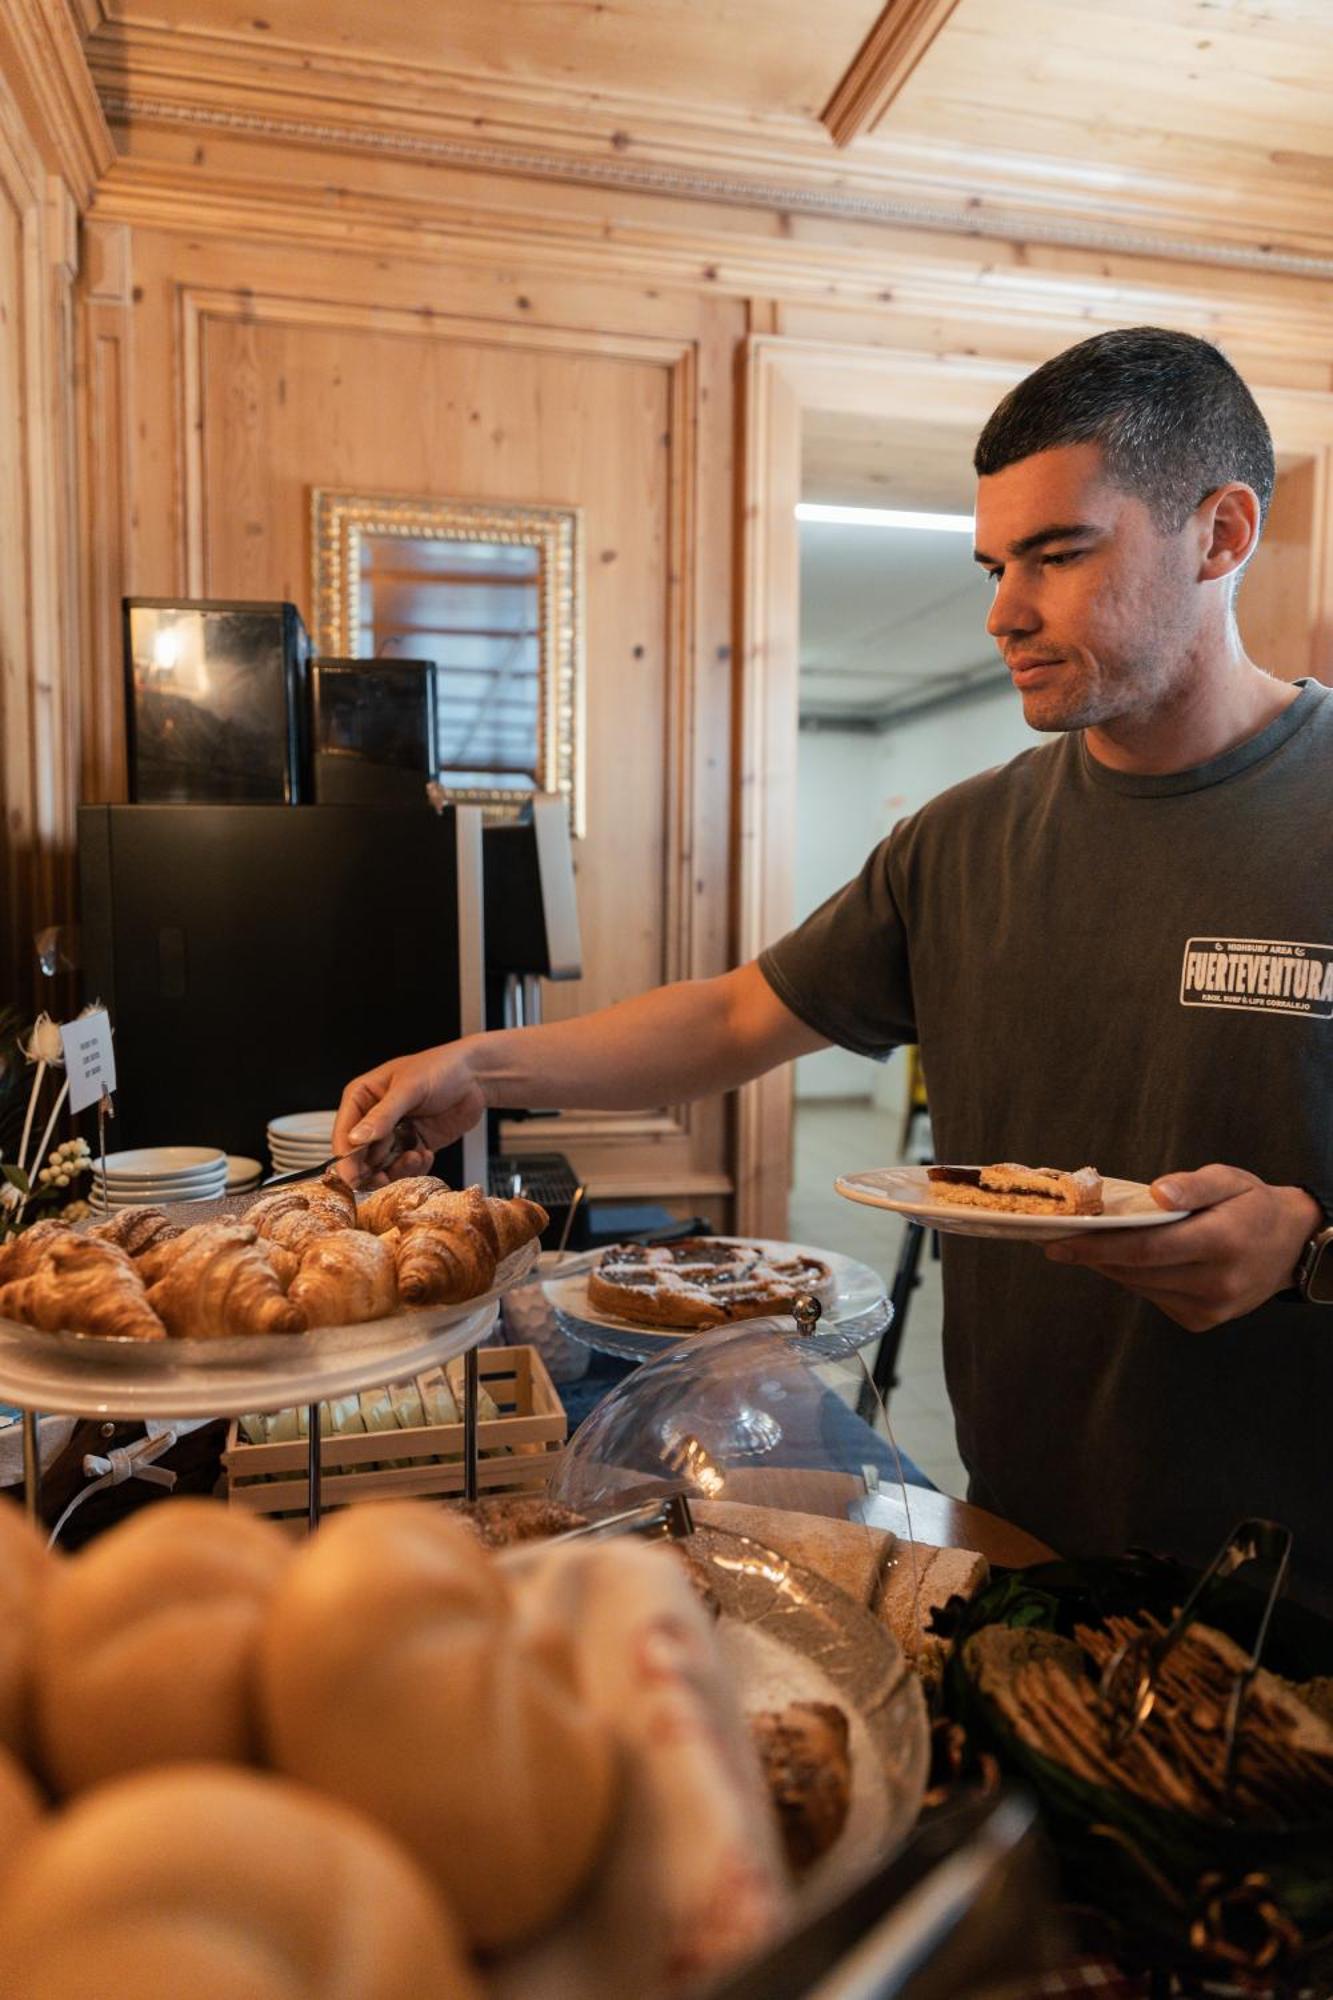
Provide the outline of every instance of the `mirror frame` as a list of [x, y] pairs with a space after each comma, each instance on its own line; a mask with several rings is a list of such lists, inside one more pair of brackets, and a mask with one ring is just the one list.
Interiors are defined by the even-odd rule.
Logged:
[[[332, 658], [354, 658], [359, 618], [358, 592], [362, 538], [366, 535], [521, 544], [538, 550], [538, 736], [535, 791], [564, 796], [574, 837], [585, 834], [585, 687], [583, 621], [582, 522], [579, 508], [477, 502], [317, 488], [312, 490], [314, 641], [317, 654]], [[521, 789], [445, 786], [440, 787], [446, 799], [483, 806], [487, 817], [516, 818], [531, 794]]]

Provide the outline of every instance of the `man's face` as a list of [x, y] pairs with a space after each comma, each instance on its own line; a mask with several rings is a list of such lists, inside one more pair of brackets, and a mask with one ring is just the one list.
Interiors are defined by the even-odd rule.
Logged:
[[1169, 698], [1185, 675], [1200, 613], [1197, 544], [1187, 527], [1174, 536], [1160, 532], [1144, 502], [1104, 479], [1100, 446], [1084, 444], [1042, 451], [979, 480], [976, 519], [976, 556], [995, 581], [995, 598], [987, 624], [1020, 693], [1026, 722], [1037, 731], [1065, 731], [1146, 718]]

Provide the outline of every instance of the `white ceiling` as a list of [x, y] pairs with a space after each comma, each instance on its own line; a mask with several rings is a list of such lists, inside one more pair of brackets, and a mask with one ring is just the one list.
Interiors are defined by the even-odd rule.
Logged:
[[971, 538], [967, 534], [800, 523], [801, 568], [800, 705], [802, 720], [884, 728], [906, 711], [943, 698], [957, 699], [1006, 677], [993, 643], [984, 630], [992, 586], [973, 562]]

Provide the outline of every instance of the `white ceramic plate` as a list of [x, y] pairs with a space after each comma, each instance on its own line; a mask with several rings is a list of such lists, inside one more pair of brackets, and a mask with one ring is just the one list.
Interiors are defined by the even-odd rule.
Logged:
[[225, 1160], [227, 1192], [243, 1191], [263, 1177], [263, 1167], [261, 1161], [249, 1157], [228, 1155]]
[[267, 1126], [268, 1139], [290, 1140], [296, 1142], [320, 1142], [331, 1137], [336, 1116], [335, 1110], [290, 1114], [272, 1119]]
[[[219, 1160], [217, 1165], [205, 1172], [187, 1175], [168, 1175], [130, 1179], [122, 1179], [113, 1174], [107, 1174], [106, 1184], [110, 1192], [133, 1196], [146, 1189], [173, 1190], [187, 1196], [198, 1189], [212, 1186], [222, 1187], [226, 1180], [225, 1164]], [[102, 1175], [94, 1162], [94, 1178], [99, 1190], [102, 1185]]]
[[835, 1191], [849, 1199], [918, 1220], [941, 1233], [997, 1239], [1015, 1238], [1044, 1243], [1075, 1234], [1156, 1226], [1182, 1220], [1189, 1212], [1163, 1209], [1155, 1202], [1146, 1184], [1114, 1178], [1104, 1180], [1104, 1212], [1099, 1215], [1033, 1215], [972, 1208], [942, 1201], [934, 1193], [925, 1166], [906, 1166], [838, 1176]]
[[[152, 1188], [169, 1192], [174, 1188], [178, 1194], [198, 1194], [202, 1188], [224, 1188], [226, 1184], [226, 1169], [219, 1161], [209, 1174], [165, 1174], [158, 1180], [117, 1180], [113, 1173], [106, 1176], [106, 1193], [119, 1194], [131, 1202], [139, 1200]], [[94, 1163], [92, 1170], [92, 1182], [98, 1193], [102, 1192], [102, 1179]]]
[[227, 1191], [222, 1182], [184, 1193], [177, 1190], [156, 1191], [150, 1188], [127, 1194], [118, 1193], [113, 1189], [104, 1203], [99, 1186], [89, 1191], [87, 1199], [91, 1208], [102, 1214], [142, 1206], [188, 1206], [219, 1200]]
[[225, 1156], [219, 1148], [198, 1146], [160, 1146], [140, 1148], [109, 1154], [105, 1162], [110, 1180], [130, 1182], [174, 1180], [209, 1176], [225, 1169]]

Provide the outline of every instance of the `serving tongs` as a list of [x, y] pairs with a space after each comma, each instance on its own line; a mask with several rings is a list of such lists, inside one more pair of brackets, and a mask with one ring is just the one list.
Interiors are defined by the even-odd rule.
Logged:
[[693, 1534], [695, 1526], [688, 1496], [682, 1491], [633, 1505], [547, 1538], [542, 1545], [634, 1535], [646, 1540], [682, 1540]]
[[[497, 1559], [507, 1568], [521, 1573], [538, 1561], [552, 1546], [633, 1536], [648, 1541], [684, 1541], [694, 1533], [695, 1526], [688, 1497], [682, 1490], [665, 1496], [656, 1490], [651, 1498], [639, 1503], [634, 1503], [557, 1534], [510, 1544], [496, 1551]], [[643, 1485], [630, 1491], [647, 1489]]]
[[[366, 1151], [367, 1147], [362, 1145], [309, 1166], [270, 1175], [259, 1183], [261, 1192], [300, 1182], [321, 1180], [331, 1168]], [[398, 1126], [392, 1135], [393, 1149], [375, 1168], [375, 1172], [384, 1172], [406, 1151], [415, 1148], [418, 1142], [409, 1128]]]
[[1241, 1520], [1205, 1569], [1164, 1633], [1154, 1639], [1139, 1636], [1123, 1644], [1110, 1659], [1102, 1676], [1099, 1690], [1107, 1715], [1107, 1746], [1113, 1754], [1119, 1754], [1145, 1724], [1155, 1708], [1162, 1665], [1198, 1617], [1210, 1590], [1252, 1562], [1269, 1565], [1272, 1572], [1252, 1648], [1233, 1685], [1224, 1722], [1224, 1786], [1228, 1795], [1232, 1787], [1240, 1723], [1248, 1692], [1258, 1671], [1274, 1608], [1286, 1584], [1293, 1537], [1287, 1527], [1264, 1518]]

